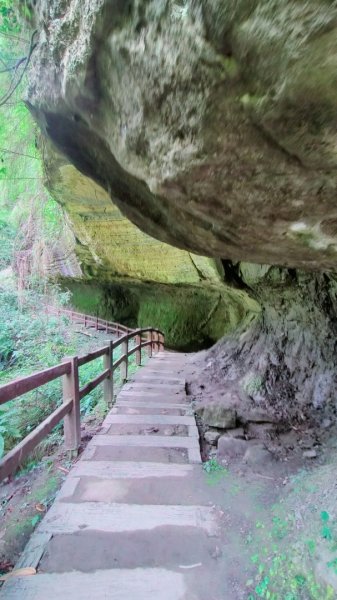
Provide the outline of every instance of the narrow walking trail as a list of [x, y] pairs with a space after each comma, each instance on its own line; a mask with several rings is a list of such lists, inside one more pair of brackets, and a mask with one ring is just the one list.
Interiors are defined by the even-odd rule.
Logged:
[[206, 483], [201, 463], [197, 426], [185, 392], [185, 380], [181, 375], [186, 359], [185, 355], [161, 351], [122, 388], [114, 407], [105, 419], [101, 432], [91, 440], [81, 458], [72, 469], [55, 501], [29, 542], [18, 567], [36, 567], [37, 575], [12, 578], [5, 584], [0, 594], [6, 600], [39, 600], [52, 599], [141, 600], [233, 600], [230, 591], [225, 589], [221, 552], [222, 512], [212, 504], [212, 491]]

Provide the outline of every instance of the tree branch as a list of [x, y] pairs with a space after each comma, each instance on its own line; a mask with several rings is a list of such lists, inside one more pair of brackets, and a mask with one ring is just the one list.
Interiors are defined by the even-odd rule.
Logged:
[[[37, 45], [34, 41], [37, 30], [35, 30], [32, 35], [30, 45], [29, 51], [26, 59], [25, 60], [25, 64], [19, 77], [15, 84], [10, 86], [10, 89], [0, 99], [0, 106], [3, 106], [9, 99], [13, 94], [21, 82], [24, 75], [27, 69], [32, 54]], [[15, 79], [16, 72], [19, 66], [18, 62], [15, 71], [14, 77]]]

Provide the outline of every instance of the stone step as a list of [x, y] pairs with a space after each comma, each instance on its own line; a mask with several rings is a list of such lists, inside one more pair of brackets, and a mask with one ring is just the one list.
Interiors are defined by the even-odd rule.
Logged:
[[[89, 449], [94, 448], [111, 448], [116, 447], [122, 449], [122, 453], [129, 448], [137, 448], [139, 460], [148, 460], [144, 457], [143, 450], [151, 448], [151, 452], [156, 448], [173, 450], [178, 449], [187, 450], [188, 454], [188, 461], [192, 464], [197, 464], [201, 463], [201, 459], [199, 443], [197, 435], [184, 437], [178, 436], [152, 436], [130, 435], [118, 436], [102, 434], [94, 436], [88, 446]], [[132, 459], [129, 454], [129, 460], [134, 460]], [[156, 462], [155, 454], [153, 461]]]
[[183, 574], [161, 568], [155, 569], [138, 569], [125, 569], [99, 570], [89, 573], [78, 571], [67, 572], [59, 574], [47, 573], [29, 577], [13, 578], [9, 580], [2, 592], [4, 598], [8, 600], [45, 600], [49, 598], [53, 600], [63, 600], [71, 598], [73, 600], [129, 600], [133, 598], [137, 600], [148, 600], [152, 598], [159, 600], [183, 600], [186, 596], [186, 587]]
[[205, 493], [202, 479], [203, 473], [193, 473], [182, 478], [176, 477], [169, 477], [125, 478], [101, 478], [97, 475], [76, 477], [70, 477], [67, 481], [59, 499], [63, 502], [82, 503], [87, 502], [120, 503], [134, 505], [195, 505], [195, 504], [208, 506], [209, 495]]
[[125, 390], [118, 395], [118, 400], [132, 400], [133, 397], [136, 400], [147, 400], [172, 403], [173, 402], [179, 403], [180, 402], [188, 402], [185, 392], [184, 394], [179, 393], [173, 394], [165, 394], [158, 392], [155, 390], [139, 390]]
[[[80, 532], [74, 536], [68, 535], [62, 535], [54, 536], [48, 544], [40, 565], [42, 572], [65, 572], [73, 570], [85, 570], [93, 572], [99, 569], [120, 569], [148, 568], [159, 566], [186, 573], [189, 569], [185, 567], [189, 565], [199, 565], [191, 569], [193, 577], [202, 568], [204, 575], [211, 576], [215, 561], [212, 557], [217, 551], [218, 539], [214, 537], [209, 537], [206, 532], [199, 529], [176, 527], [168, 527], [152, 530], [122, 533], [104, 534], [97, 532]], [[210, 596], [206, 594], [201, 600], [208, 600]], [[224, 600], [224, 596], [218, 596], [219, 600]], [[186, 600], [191, 600], [191, 596], [187, 596]]]
[[127, 478], [128, 479], [133, 478], [137, 479], [150, 478], [166, 478], [170, 477], [179, 478], [183, 478], [193, 474], [195, 467], [188, 464], [171, 464], [140, 462], [124, 462], [120, 463], [109, 461], [99, 461], [81, 460], [71, 469], [70, 477], [91, 477], [121, 479]]
[[182, 416], [160, 415], [127, 415], [109, 414], [104, 421], [103, 425], [116, 424], [114, 423], [125, 424], [136, 424], [157, 425], [161, 424], [166, 425], [180, 425], [195, 426], [195, 421], [194, 417], [190, 416]]
[[192, 410], [189, 403], [181, 404], [183, 403], [170, 403], [166, 402], [147, 399], [148, 400], [132, 400], [130, 397], [130, 400], [121, 398], [117, 400], [116, 408], [120, 407], [137, 408], [150, 408], [151, 410], [160, 409], [176, 409], [188, 411], [190, 412]]
[[148, 381], [144, 381], [130, 382], [123, 386], [123, 391], [142, 391], [151, 390], [159, 394], [167, 394], [171, 393], [174, 394], [185, 393], [185, 386], [183, 385], [172, 384], [168, 383], [154, 382], [152, 378]]
[[180, 409], [172, 408], [168, 408], [166, 404], [164, 408], [158, 408], [158, 406], [151, 404], [150, 408], [142, 407], [135, 408], [129, 407], [127, 403], [125, 406], [116, 405], [109, 414], [132, 415], [164, 415], [179, 416], [192, 415], [192, 412], [188, 406]]
[[171, 526], [178, 527], [190, 527], [204, 530], [210, 535], [217, 535], [219, 527], [217, 517], [214, 510], [206, 506], [152, 505], [125, 504], [97, 502], [89, 502], [77, 503], [56, 501], [47, 513], [38, 528], [39, 533], [58, 534], [70, 534], [82, 531], [101, 531], [106, 533], [151, 530], [155, 528]]
[[199, 445], [196, 437], [168, 436], [153, 436], [131, 435], [123, 435], [117, 436], [105, 434], [94, 436], [90, 443], [90, 446], [118, 446], [122, 447], [127, 446], [136, 447], [151, 447], [174, 448], [192, 448], [199, 447]]
[[[85, 450], [85, 460], [106, 461], [131, 462], [139, 460], [140, 462], [183, 464], [188, 463], [189, 459], [189, 454], [195, 450], [184, 448], [173, 448], [151, 447], [142, 447], [140, 457], [140, 449], [136, 446], [132, 447], [106, 446], [92, 446]], [[201, 462], [195, 460], [192, 462]]]
[[109, 424], [105, 424], [97, 435], [110, 435], [119, 436], [123, 435], [151, 436], [179, 436], [183, 437], [188, 436], [197, 436], [198, 434], [196, 426], [159, 424], [121, 423], [111, 423]]

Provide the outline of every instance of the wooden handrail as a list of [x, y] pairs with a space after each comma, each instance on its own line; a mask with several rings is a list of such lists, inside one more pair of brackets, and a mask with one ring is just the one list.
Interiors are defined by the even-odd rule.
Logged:
[[[50, 415], [4, 457], [0, 462], [0, 481], [13, 474], [31, 452], [50, 432], [63, 418], [65, 445], [68, 450], [77, 453], [81, 442], [80, 413], [80, 400], [104, 381], [104, 398], [109, 408], [112, 404], [113, 398], [113, 373], [120, 366], [122, 380], [127, 380], [129, 358], [136, 352], [136, 364], [141, 365], [141, 350], [147, 348], [149, 357], [154, 352], [164, 350], [164, 334], [156, 328], [143, 328], [145, 329], [130, 330], [117, 340], [110, 341], [109, 345], [80, 357], [66, 357], [60, 364], [0, 386], [0, 405], [5, 403], [42, 386], [60, 377], [63, 379], [63, 404]], [[80, 389], [79, 384], [79, 367], [94, 360], [103, 356], [104, 370], [92, 380]], [[122, 345], [122, 354], [115, 362], [113, 356], [114, 350]], [[131, 348], [129, 342], [134, 339], [136, 344]]]
[[119, 323], [113, 322], [108, 321], [95, 316], [89, 315], [68, 309], [62, 308], [46, 305], [46, 310], [47, 314], [62, 315], [68, 316], [71, 320], [83, 325], [87, 328], [93, 327], [96, 329], [100, 329], [105, 330], [106, 333], [111, 333], [119, 335], [123, 333], [133, 332], [133, 329]]

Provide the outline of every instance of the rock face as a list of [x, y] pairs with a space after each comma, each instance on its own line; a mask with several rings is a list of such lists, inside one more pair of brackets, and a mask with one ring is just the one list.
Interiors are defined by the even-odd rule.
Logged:
[[81, 172], [93, 179], [108, 192], [114, 202], [128, 218], [153, 237], [190, 251], [211, 256], [259, 263], [333, 270], [336, 264], [337, 236], [336, 194], [337, 184], [336, 120], [337, 86], [337, 5], [326, 0], [225, 0], [185, 0], [168, 2], [164, 0], [40, 0], [35, 11], [38, 45], [32, 56], [28, 104], [44, 132]]
[[[259, 424], [285, 422], [290, 426], [310, 418], [317, 425], [324, 419], [335, 419], [337, 376], [336, 361], [337, 315], [337, 280], [335, 275], [314, 275], [302, 272], [275, 268], [265, 269], [242, 264], [239, 268], [244, 281], [248, 282], [262, 307], [262, 313], [246, 331], [240, 330], [220, 341], [203, 356], [196, 356], [194, 370], [199, 375], [195, 381], [191, 380], [190, 390], [198, 402], [204, 402], [206, 397], [214, 399], [220, 398], [223, 406], [228, 406], [227, 397], [237, 397], [235, 406], [239, 421]], [[204, 387], [200, 393], [200, 382]]]
[[46, 182], [51, 194], [64, 208], [76, 241], [75, 250], [83, 271], [69, 279], [64, 272], [64, 285], [72, 291], [74, 305], [81, 311], [134, 325], [145, 326], [152, 324], [165, 331], [167, 344], [176, 348], [199, 348], [219, 339], [227, 332], [231, 331], [249, 315], [259, 313], [259, 305], [243, 290], [235, 290], [224, 283], [224, 268], [220, 260], [196, 255], [155, 240], [144, 233], [129, 221], [111, 201], [106, 191], [92, 180], [82, 174], [48, 146], [44, 145], [44, 157]]
[[[337, 247], [337, 145], [336, 122], [337, 84], [337, 4], [326, 0], [127, 0], [40, 0], [35, 9], [36, 47], [31, 59], [27, 103], [44, 133], [83, 175], [91, 179], [109, 195], [92, 198], [90, 210], [98, 214], [108, 205], [108, 196], [126, 217], [151, 236], [184, 250], [224, 260], [236, 295], [252, 296], [263, 307], [259, 316], [255, 310], [252, 326], [219, 344], [208, 356], [214, 364], [202, 374], [208, 387], [226, 381], [249, 407], [270, 412], [277, 418], [300, 421], [309, 416], [320, 416], [323, 408], [334, 410], [336, 382], [336, 282], [333, 276], [323, 274], [336, 269]], [[202, 334], [210, 340], [218, 339], [213, 330], [221, 320], [215, 298], [200, 311], [200, 294], [188, 303], [182, 294], [174, 305], [170, 296], [160, 303], [150, 289], [144, 303], [130, 286], [126, 303], [144, 307], [139, 323], [161, 326], [169, 314], [170, 328], [188, 331], [198, 323], [213, 324]], [[97, 251], [100, 235], [81, 222], [81, 241], [87, 236], [91, 255]], [[182, 306], [186, 308], [182, 324], [173, 323]], [[104, 265], [108, 264], [104, 247], [100, 259]], [[303, 275], [306, 268], [322, 274]], [[134, 273], [135, 264], [126, 265]]]
[[236, 424], [236, 412], [234, 409], [225, 407], [221, 404], [211, 404], [197, 409], [197, 413], [202, 417], [204, 423], [209, 426], [218, 428], [223, 429], [228, 429], [235, 428]]

